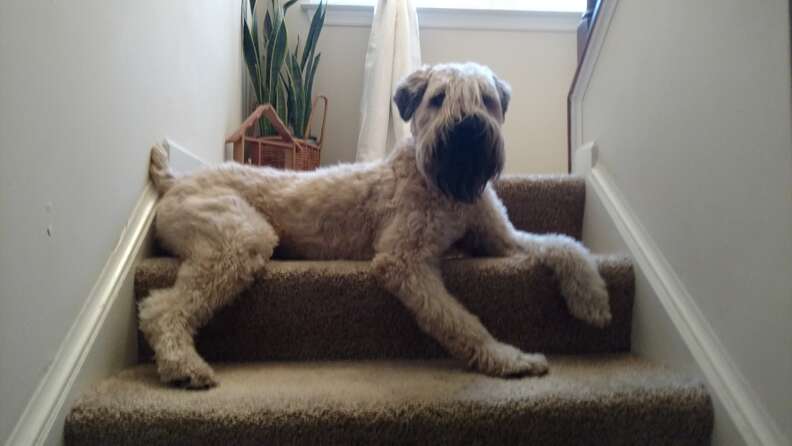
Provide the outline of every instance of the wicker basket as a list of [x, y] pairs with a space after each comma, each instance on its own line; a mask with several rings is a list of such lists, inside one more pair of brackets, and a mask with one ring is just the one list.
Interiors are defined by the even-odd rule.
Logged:
[[[304, 134], [308, 135], [317, 105], [320, 99], [323, 103], [323, 114], [320, 135], [318, 140], [297, 138], [293, 136], [288, 128], [282, 121], [273, 107], [269, 104], [261, 105], [245, 120], [237, 131], [226, 139], [226, 143], [233, 143], [233, 159], [240, 163], [294, 170], [314, 170], [319, 166], [321, 150], [324, 137], [328, 99], [324, 96], [318, 96], [314, 101]], [[247, 136], [247, 132], [262, 116], [269, 120], [278, 134], [277, 136], [257, 137]]]

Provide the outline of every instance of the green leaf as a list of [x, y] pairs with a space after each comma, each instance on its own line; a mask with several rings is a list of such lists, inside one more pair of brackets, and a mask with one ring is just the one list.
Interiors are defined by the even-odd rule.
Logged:
[[284, 68], [281, 74], [281, 80], [286, 90], [286, 97], [288, 106], [287, 123], [294, 133], [294, 113], [296, 109], [296, 102], [294, 96], [294, 82], [291, 75], [291, 60], [292, 54], [287, 52], [287, 55]]
[[271, 16], [270, 15], [269, 10], [265, 12], [264, 25], [265, 35], [268, 37], [272, 35], [272, 29], [273, 29]]
[[305, 47], [302, 54], [301, 67], [305, 70], [307, 62], [312, 59], [324, 22], [326, 9], [326, 2], [322, 0], [314, 13], [310, 26], [308, 36], [306, 40]]
[[283, 4], [284, 14], [292, 5], [296, 4], [298, 0], [290, 0]]
[[275, 33], [272, 40], [269, 42], [268, 53], [269, 74], [268, 77], [268, 88], [270, 96], [275, 95], [280, 73], [287, 53], [287, 38], [286, 23], [280, 18], [279, 22], [277, 16], [273, 26], [275, 26]]
[[248, 0], [242, 0], [241, 5], [241, 12], [242, 22], [245, 23], [249, 22], [251, 18], [251, 13], [252, 9], [250, 5], [250, 1]]
[[260, 81], [258, 66], [258, 48], [251, 34], [246, 21], [243, 21], [243, 52], [245, 61], [251, 81], [256, 88], [257, 96], [258, 96]]
[[[263, 76], [265, 88], [267, 91], [266, 96], [267, 102], [271, 102], [275, 100], [272, 96], [276, 93], [271, 89], [272, 83], [271, 78], [272, 72], [273, 56], [275, 52], [275, 48], [278, 36], [277, 34], [280, 30], [280, 23], [272, 20], [271, 18], [270, 25], [271, 28], [268, 34], [267, 48], [266, 53], [267, 57], [266, 62], [263, 66], [264, 72], [264, 76]], [[267, 16], [271, 17], [269, 11], [267, 11]]]
[[276, 110], [279, 116], [283, 122], [288, 122], [288, 104], [287, 104], [285, 88], [279, 77], [279, 80], [276, 86], [276, 97], [277, 101], [276, 106]]
[[[261, 46], [265, 50], [260, 53], [261, 60], [260, 64], [262, 71], [261, 77], [262, 81], [262, 90], [267, 90], [269, 85], [269, 74], [270, 58], [269, 47], [272, 40], [273, 31], [271, 15], [268, 9], [265, 13], [263, 22], [264, 32], [262, 35]], [[261, 95], [267, 99], [263, 102], [267, 102], [269, 98], [269, 93]]]
[[310, 75], [315, 59], [313, 58], [309, 60], [309, 61], [306, 67], [303, 85], [304, 85], [303, 92], [303, 100], [305, 104], [305, 108], [303, 111], [303, 126], [306, 125], [309, 117], [312, 106], [311, 96], [312, 86], [312, 80], [310, 79]]
[[296, 102], [294, 94], [293, 82], [291, 78], [288, 74], [290, 70], [286, 70], [281, 78], [283, 84], [286, 92], [287, 116], [287, 125], [291, 128], [292, 132], [295, 136], [300, 137], [294, 126], [296, 107]]
[[283, 10], [279, 4], [278, 0], [272, 0], [271, 2], [271, 6], [270, 10], [272, 11], [273, 17], [273, 24], [275, 23], [279, 23], [283, 18]]
[[[305, 85], [305, 90], [304, 94], [306, 106], [304, 112], [305, 120], [303, 125], [306, 125], [312, 109], [312, 91], [315, 75], [320, 61], [321, 53], [319, 53], [309, 63]], [[307, 130], [305, 137], [309, 137], [310, 129]]]
[[[258, 22], [255, 11], [255, 0], [252, 0], [252, 6], [250, 10], [250, 16], [252, 23], [250, 27], [251, 28], [252, 40], [255, 45], [256, 50], [256, 54], [260, 56], [261, 42], [258, 29]], [[261, 64], [260, 60], [258, 63]]]
[[293, 125], [296, 132], [302, 138], [304, 127], [304, 110], [305, 106], [304, 95], [304, 85], [301, 71], [297, 61], [296, 55], [291, 54], [289, 60], [290, 78], [292, 82], [292, 93], [294, 96], [294, 103], [295, 107]]

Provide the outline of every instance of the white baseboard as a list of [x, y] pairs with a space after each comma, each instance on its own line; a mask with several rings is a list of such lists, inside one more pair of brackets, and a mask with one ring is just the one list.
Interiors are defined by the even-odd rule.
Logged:
[[169, 139], [165, 139], [162, 144], [169, 156], [169, 162], [170, 166], [175, 172], [183, 174], [192, 172], [208, 165], [205, 161], [185, 148]]
[[[131, 362], [136, 354], [135, 347], [133, 283], [135, 262], [147, 251], [147, 240], [153, 220], [157, 194], [152, 185], [147, 183], [117, 244], [110, 256], [76, 320], [66, 335], [50, 367], [38, 386], [6, 443], [7, 446], [26, 445], [61, 444], [63, 421], [72, 399], [90, 379], [85, 378], [106, 376]], [[109, 319], [120, 322], [114, 325], [104, 323]]]
[[653, 239], [632, 210], [611, 176], [603, 166], [596, 163], [596, 147], [592, 144], [580, 147], [577, 174], [587, 174], [587, 180], [606, 210], [608, 215], [627, 246], [636, 264], [647, 279], [652, 289], [697, 363], [716, 398], [720, 401], [747, 445], [786, 446], [789, 442], [761, 404], [689, 293]]

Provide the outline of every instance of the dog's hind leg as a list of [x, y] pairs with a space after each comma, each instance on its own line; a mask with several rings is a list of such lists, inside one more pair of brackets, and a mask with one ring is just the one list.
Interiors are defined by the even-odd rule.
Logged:
[[422, 259], [413, 253], [402, 253], [395, 252], [378, 254], [373, 261], [376, 274], [383, 286], [398, 297], [413, 315], [421, 329], [438, 341], [451, 355], [466, 362], [472, 367], [486, 374], [500, 376], [540, 375], [547, 372], [547, 361], [543, 355], [525, 353], [514, 347], [497, 341], [481, 323], [477, 317], [472, 314], [449, 293], [442, 282], [442, 278], [436, 259]]
[[206, 388], [216, 385], [213, 371], [196, 351], [193, 338], [197, 330], [207, 322], [216, 310], [232, 301], [234, 297], [251, 283], [257, 270], [261, 269], [270, 257], [277, 242], [277, 237], [271, 225], [244, 200], [234, 195], [207, 197], [192, 197], [180, 202], [166, 203], [159, 208], [157, 228], [164, 243], [183, 259], [175, 284], [171, 288], [155, 290], [139, 305], [140, 327], [154, 351], [158, 372], [162, 381], [192, 388]]

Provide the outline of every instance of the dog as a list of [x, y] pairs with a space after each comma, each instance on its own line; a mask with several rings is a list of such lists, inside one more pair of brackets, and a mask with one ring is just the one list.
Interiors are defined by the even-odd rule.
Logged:
[[439, 263], [451, 247], [459, 247], [474, 256], [523, 256], [529, 261], [539, 259], [556, 273], [570, 314], [600, 328], [611, 322], [607, 289], [588, 251], [576, 241], [563, 235], [537, 235], [515, 230], [491, 185], [504, 167], [504, 142], [501, 129], [511, 96], [510, 86], [485, 66], [469, 63], [425, 66], [401, 81], [393, 98], [401, 117], [410, 123], [412, 136], [395, 148], [385, 160], [367, 163], [341, 164], [309, 172], [287, 171], [229, 163], [178, 178], [169, 168], [166, 152], [156, 145], [151, 151], [150, 176], [161, 196], [156, 212], [155, 233], [164, 247], [183, 260], [172, 288], [154, 290], [139, 306], [140, 328], [153, 349], [160, 378], [164, 382], [195, 389], [212, 387], [218, 384], [212, 369], [196, 351], [193, 336], [219, 308], [228, 304], [251, 283], [275, 252], [282, 258], [323, 260], [344, 259], [370, 260], [377, 282], [402, 302], [423, 330], [439, 342], [451, 355], [484, 374], [503, 377], [546, 374], [549, 363], [541, 353], [525, 353], [494, 338], [475, 316], [466, 310], [444, 287]]

